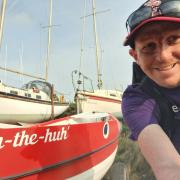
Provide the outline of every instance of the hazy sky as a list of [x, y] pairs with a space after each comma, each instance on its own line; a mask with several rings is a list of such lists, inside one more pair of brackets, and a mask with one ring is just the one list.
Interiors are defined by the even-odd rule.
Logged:
[[[0, 66], [20, 70], [26, 73], [42, 76], [45, 74], [45, 63], [47, 47], [47, 35], [48, 29], [43, 27], [48, 26], [49, 0], [7, 0], [3, 38], [0, 54]], [[106, 11], [103, 13], [97, 13], [97, 28], [101, 49], [101, 65], [102, 77], [104, 88], [111, 89], [125, 89], [128, 84], [131, 83], [132, 69], [131, 70], [132, 59], [128, 54], [128, 47], [124, 47], [122, 44], [127, 33], [125, 25], [125, 22], [129, 14], [142, 4], [145, 0], [96, 0], [96, 12]], [[83, 19], [81, 18], [84, 14], [84, 0], [53, 0], [53, 13], [52, 24], [54, 25], [52, 29], [52, 42], [49, 69], [49, 76], [48, 81], [54, 84], [57, 90], [71, 96], [72, 97], [74, 93], [71, 77], [71, 72], [76, 69], [79, 69], [80, 58], [81, 40], [83, 25]], [[92, 16], [88, 16], [85, 20], [85, 34], [83, 50], [82, 72], [93, 79], [94, 87], [97, 85], [95, 51], [95, 46], [93, 32]], [[4, 82], [14, 86], [20, 86], [30, 80], [30, 79], [19, 77], [19, 76], [1, 71], [0, 76]], [[92, 12], [92, 4], [91, 0], [86, 0], [86, 15], [91, 14]]]

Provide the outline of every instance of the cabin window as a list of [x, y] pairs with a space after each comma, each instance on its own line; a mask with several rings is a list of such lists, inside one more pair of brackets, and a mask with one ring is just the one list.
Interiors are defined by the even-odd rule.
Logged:
[[41, 100], [41, 96], [37, 95], [36, 94], [36, 99], [37, 99]]
[[25, 95], [26, 97], [31, 98], [31, 94], [25, 93]]
[[116, 97], [116, 95], [114, 94], [110, 94], [110, 96], [112, 96]]
[[16, 95], [18, 95], [18, 92], [13, 90], [10, 90], [10, 93]]

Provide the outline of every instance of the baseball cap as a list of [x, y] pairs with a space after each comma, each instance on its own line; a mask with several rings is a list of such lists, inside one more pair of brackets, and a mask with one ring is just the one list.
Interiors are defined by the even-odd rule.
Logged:
[[124, 46], [132, 45], [134, 43], [134, 39], [135, 35], [138, 31], [141, 28], [146, 24], [150, 22], [159, 21], [164, 21], [175, 22], [179, 23], [180, 21], [180, 0], [148, 0], [141, 6], [131, 14], [128, 18], [126, 22], [126, 27], [129, 33], [124, 42]]

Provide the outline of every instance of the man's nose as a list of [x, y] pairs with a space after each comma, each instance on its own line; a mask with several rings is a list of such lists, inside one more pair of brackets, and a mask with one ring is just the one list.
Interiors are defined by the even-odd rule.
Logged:
[[163, 47], [159, 48], [159, 50], [156, 60], [160, 62], [169, 62], [171, 59], [172, 54], [171, 49], [172, 48], [165, 46], [167, 47]]

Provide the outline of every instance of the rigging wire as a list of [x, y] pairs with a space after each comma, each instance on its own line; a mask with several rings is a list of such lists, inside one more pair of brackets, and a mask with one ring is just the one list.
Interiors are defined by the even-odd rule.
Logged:
[[22, 74], [20, 74], [20, 81], [22, 81], [24, 85], [24, 76], [22, 75], [24, 73], [23, 62], [24, 49], [23, 40], [21, 43], [21, 49], [19, 50], [20, 64], [20, 71]]
[[12, 1], [8, 1], [8, 3], [7, 8], [8, 12], [12, 12], [17, 10], [18, 6], [17, 7], [18, 1], [19, 0], [14, 0]]
[[46, 68], [45, 75], [45, 79], [47, 82], [48, 78], [48, 70], [49, 66], [48, 68], [49, 64], [50, 53], [51, 43], [51, 33], [52, 19], [52, 9], [53, 3], [52, 5], [52, 0], [50, 0], [50, 8], [49, 12], [50, 10], [49, 14], [49, 18], [48, 31], [48, 41], [47, 54], [46, 65], [45, 70]]
[[[85, 41], [84, 40], [85, 32], [86, 18], [87, 4], [86, 0], [84, 0], [84, 14], [82, 18], [83, 20], [82, 27], [84, 28], [82, 28], [81, 43], [80, 57], [79, 70], [78, 81], [80, 81], [81, 76], [81, 72], [80, 74], [82, 67], [82, 62], [84, 49], [84, 45]], [[81, 84], [78, 84], [78, 89], [80, 85]]]
[[3, 0], [1, 6], [1, 12], [0, 13], [1, 13], [0, 17], [1, 15], [0, 20], [0, 50], [2, 45], [3, 31], [4, 21], [5, 15], [6, 5], [7, 1], [5, 0]]
[[7, 45], [6, 43], [5, 52], [5, 59], [4, 57], [5, 60], [4, 65], [5, 69], [4, 76], [4, 81], [6, 84], [7, 80], [7, 71], [6, 70], [7, 66], [7, 62], [8, 56], [7, 51], [8, 47], [7, 49]]

